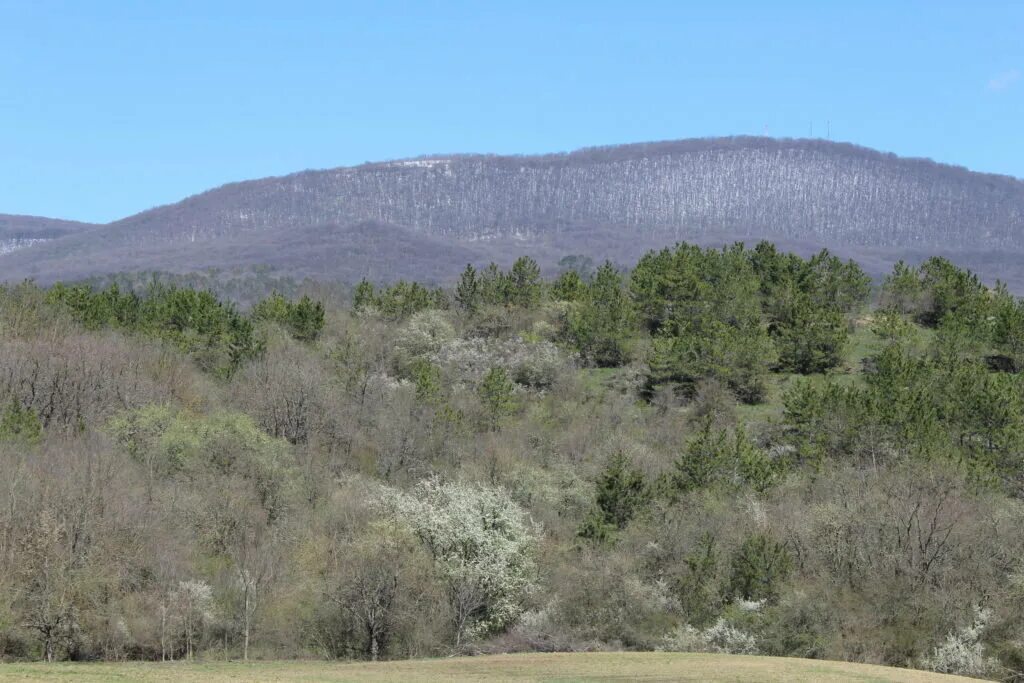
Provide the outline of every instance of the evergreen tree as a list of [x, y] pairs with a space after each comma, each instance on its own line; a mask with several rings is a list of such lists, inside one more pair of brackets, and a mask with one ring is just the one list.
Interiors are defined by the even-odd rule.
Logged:
[[543, 288], [541, 278], [540, 269], [537, 263], [529, 256], [522, 256], [515, 261], [507, 277], [507, 302], [525, 308], [533, 308], [540, 302]]
[[425, 404], [435, 403], [441, 394], [442, 390], [442, 381], [440, 368], [424, 358], [416, 358], [410, 368], [410, 374], [416, 389], [417, 400]]
[[904, 314], [917, 314], [921, 305], [922, 291], [922, 284], [917, 270], [899, 259], [894, 265], [892, 271], [886, 278], [882, 286], [882, 305]]
[[973, 273], [958, 268], [944, 257], [932, 257], [922, 264], [919, 270], [921, 280], [922, 304], [917, 312], [917, 318], [922, 324], [933, 327], [937, 326], [947, 314], [957, 313], [974, 324], [982, 324], [988, 314], [988, 298], [987, 289]]
[[297, 303], [291, 303], [282, 295], [275, 291], [271, 296], [261, 301], [253, 308], [252, 315], [253, 319], [272, 321], [284, 326], [295, 339], [309, 343], [317, 339], [325, 324], [324, 306], [319, 302], [315, 302], [305, 294]]
[[757, 534], [746, 539], [733, 556], [731, 566], [730, 591], [735, 597], [747, 600], [774, 600], [777, 596], [782, 584], [794, 568], [792, 558], [784, 545], [763, 534]]
[[439, 301], [436, 295], [418, 283], [399, 280], [397, 283], [381, 291], [376, 301], [376, 305], [384, 316], [393, 320], [400, 320], [405, 319], [418, 312], [432, 308], [438, 308]]
[[0, 441], [16, 441], [29, 444], [36, 444], [41, 440], [42, 432], [41, 421], [33, 408], [24, 406], [18, 399], [14, 397], [0, 416]]
[[485, 408], [490, 426], [494, 430], [502, 419], [515, 411], [516, 405], [514, 394], [514, 384], [505, 369], [500, 367], [494, 367], [489, 370], [478, 389], [478, 394]]
[[807, 295], [800, 295], [788, 306], [782, 320], [773, 325], [772, 331], [779, 353], [779, 366], [785, 371], [803, 374], [819, 373], [839, 365], [848, 336], [848, 325], [841, 312], [832, 306], [815, 306]]
[[491, 305], [501, 305], [507, 303], [508, 289], [508, 284], [507, 277], [498, 267], [493, 261], [479, 274], [479, 283], [480, 299], [484, 304]]
[[364, 278], [359, 282], [354, 291], [353, 298], [353, 306], [355, 311], [360, 312], [372, 307], [376, 306], [376, 298], [374, 285]]
[[701, 428], [687, 446], [684, 452], [674, 463], [673, 483], [676, 490], [683, 493], [697, 489], [706, 488], [720, 478], [729, 465], [729, 452], [728, 433], [724, 430], [716, 430], [711, 419], [705, 419]]
[[628, 523], [649, 506], [652, 499], [652, 492], [642, 472], [635, 468], [624, 453], [618, 452], [609, 461], [597, 481], [596, 506], [584, 522], [579, 532], [580, 537], [600, 542], [609, 540], [615, 532], [624, 529]]
[[567, 333], [583, 358], [599, 367], [608, 367], [621, 365], [628, 361], [630, 354], [630, 343], [633, 331], [633, 316], [631, 304], [623, 290], [622, 277], [610, 262], [606, 262], [598, 270], [592, 283], [587, 287], [586, 296], [568, 314]]
[[318, 338], [325, 325], [325, 312], [323, 304], [318, 301], [314, 301], [305, 294], [297, 303], [293, 305], [289, 316], [290, 327], [295, 338], [300, 341], [307, 342], [313, 342]]
[[574, 302], [582, 300], [586, 296], [587, 286], [577, 271], [573, 270], [568, 270], [559, 275], [552, 287], [551, 293], [553, 298], [559, 301]]
[[465, 269], [456, 288], [455, 299], [460, 308], [471, 313], [476, 311], [479, 307], [481, 298], [480, 285], [477, 278], [476, 270], [471, 264], [467, 264]]

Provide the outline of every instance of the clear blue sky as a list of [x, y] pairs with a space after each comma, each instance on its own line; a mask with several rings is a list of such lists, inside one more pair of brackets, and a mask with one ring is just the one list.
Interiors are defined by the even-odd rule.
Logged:
[[1024, 178], [1024, 2], [602, 2], [598, 0], [491, 2], [289, 2], [0, 0], [0, 212], [108, 221], [230, 181], [414, 155], [447, 152], [534, 153], [613, 143], [734, 134], [763, 134], [824, 137], [829, 120], [833, 139]]

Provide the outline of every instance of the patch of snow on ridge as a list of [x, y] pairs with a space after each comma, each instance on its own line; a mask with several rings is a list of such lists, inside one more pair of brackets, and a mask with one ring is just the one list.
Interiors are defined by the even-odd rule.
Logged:
[[392, 166], [409, 167], [416, 167], [429, 168], [439, 166], [447, 165], [451, 162], [446, 159], [415, 159], [411, 160], [407, 160], [391, 162], [388, 164]]
[[32, 246], [32, 245], [49, 241], [48, 239], [34, 238], [16, 238], [12, 239], [0, 240], [0, 255], [8, 254], [14, 251]]

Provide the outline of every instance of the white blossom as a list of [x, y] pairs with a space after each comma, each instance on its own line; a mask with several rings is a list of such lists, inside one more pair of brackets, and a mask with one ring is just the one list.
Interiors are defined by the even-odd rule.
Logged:
[[925, 658], [923, 662], [925, 667], [937, 672], [979, 677], [987, 676], [999, 665], [995, 659], [987, 655], [981, 638], [991, 619], [991, 610], [976, 607], [974, 622], [955, 633], [949, 633], [943, 643], [933, 649], [931, 655]]
[[502, 489], [459, 483], [443, 483], [436, 478], [421, 482], [411, 493], [388, 491], [383, 504], [421, 540], [446, 578], [459, 632], [470, 635], [499, 631], [511, 625], [522, 614], [524, 598], [535, 586], [536, 570], [533, 555], [538, 529], [525, 512]]
[[731, 654], [754, 654], [758, 653], [757, 642], [755, 637], [730, 624], [721, 617], [716, 623], [702, 631], [688, 624], [678, 627], [664, 639], [659, 649], [667, 651], [692, 652], [707, 652]]

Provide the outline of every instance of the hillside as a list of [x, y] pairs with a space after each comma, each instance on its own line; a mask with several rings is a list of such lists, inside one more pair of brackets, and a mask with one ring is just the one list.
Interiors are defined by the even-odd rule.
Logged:
[[27, 216], [0, 214], [0, 255], [86, 230], [97, 226], [78, 222]]
[[870, 272], [883, 272], [896, 258], [941, 253], [1020, 288], [1024, 283], [1018, 264], [1024, 249], [1024, 182], [917, 159], [906, 159], [850, 145], [823, 141], [737, 137], [603, 147], [545, 156], [447, 156], [377, 163], [234, 183], [106, 225], [85, 234], [71, 234], [0, 258], [0, 270], [8, 280], [32, 275], [43, 281], [140, 268], [178, 270], [267, 263], [300, 275], [328, 278], [432, 279], [469, 261], [509, 263], [517, 254], [529, 253], [550, 269], [560, 257], [573, 253], [631, 263], [646, 249], [684, 240], [706, 244], [766, 238], [805, 254], [824, 245], [845, 256], [858, 257]]
[[[246, 677], [244, 666], [169, 668], [124, 661], [417, 659], [486, 653], [618, 650], [719, 653], [865, 662], [1003, 679], [1024, 661], [1024, 501], [1024, 301], [936, 257], [917, 268], [897, 267], [879, 292], [858, 265], [820, 254], [806, 260], [762, 242], [752, 248], [704, 249], [689, 245], [644, 255], [627, 274], [603, 264], [586, 279], [572, 269], [546, 281], [535, 261], [522, 256], [508, 270], [463, 268], [456, 288], [360, 282], [351, 296], [320, 301], [308, 282], [242, 310], [206, 291], [123, 279], [101, 290], [82, 285], [0, 285], [0, 557], [0, 660], [32, 677], [31, 660], [108, 663], [53, 671], [107, 674], [116, 662], [130, 681], [194, 671], [196, 679]], [[758, 679], [790, 675], [786, 660], [722, 660], [757, 667]], [[682, 662], [705, 662], [653, 655], [651, 677]], [[427, 671], [441, 664], [386, 665], [366, 672]], [[592, 675], [589, 655], [566, 669], [567, 677]], [[304, 664], [311, 679], [334, 676], [329, 664]], [[804, 663], [812, 672], [845, 671], [843, 664]], [[613, 673], [620, 662], [642, 663], [621, 655], [596, 669]], [[278, 665], [270, 664], [264, 679], [287, 679]], [[520, 658], [528, 677], [539, 659]]]
[[737, 681], [838, 683], [853, 680], [877, 683], [954, 683], [975, 680], [964, 677], [846, 662], [724, 655], [663, 653], [587, 653], [490, 656], [363, 664], [300, 661], [247, 663], [214, 663], [120, 664], [12, 665], [0, 671], [0, 681], [46, 681], [58, 676], [83, 681], [127, 680], [142, 683], [161, 683], [165, 681], [198, 681], [217, 683], [221, 681], [260, 680], [282, 683], [314, 680], [326, 682], [447, 681], [457, 682], [570, 680], [577, 681], [607, 681], [640, 680], [651, 682], [667, 681], [733, 682]]

